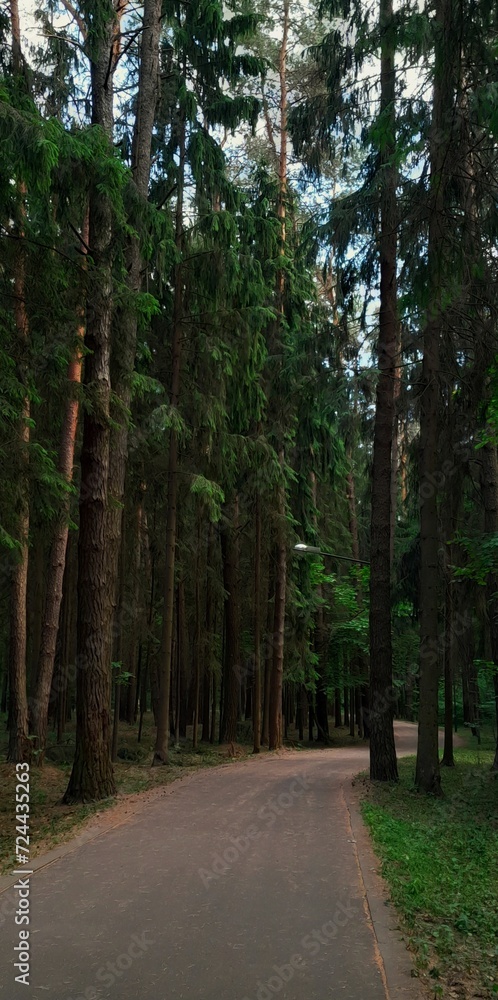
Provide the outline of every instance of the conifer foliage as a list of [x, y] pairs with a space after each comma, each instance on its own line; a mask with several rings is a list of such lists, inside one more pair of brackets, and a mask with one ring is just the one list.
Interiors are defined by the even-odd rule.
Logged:
[[124, 0], [43, 0], [31, 21], [12, 0], [0, 23], [0, 453], [3, 473], [0, 494], [0, 675], [8, 761], [43, 764], [66, 733], [74, 752], [65, 802], [84, 802], [112, 796], [122, 729], [154, 720], [153, 766], [167, 766], [175, 744], [250, 741], [256, 754], [288, 742], [333, 744], [337, 729], [370, 742], [372, 779], [397, 780], [394, 715], [419, 721], [416, 787], [437, 796], [442, 785], [437, 726], [446, 720], [443, 764], [452, 765], [452, 718], [458, 711], [477, 732], [482, 721], [498, 724], [496, 364], [497, 103], [496, 14], [486, 2], [435, 0], [421, 5], [321, 0], [304, 14], [293, 1], [147, 0], [132, 6]]

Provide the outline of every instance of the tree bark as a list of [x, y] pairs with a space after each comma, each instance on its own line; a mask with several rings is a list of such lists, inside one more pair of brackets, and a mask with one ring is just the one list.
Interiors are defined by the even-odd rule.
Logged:
[[[47, 584], [35, 694], [31, 706], [31, 731], [35, 739], [35, 748], [39, 751], [37, 762], [42, 765], [46, 743], [48, 710], [61, 608], [69, 528], [69, 518], [70, 500], [68, 496], [60, 513], [52, 540], [49, 561], [50, 570]], [[63, 475], [69, 485], [72, 481], [79, 411], [79, 401], [76, 389], [81, 382], [82, 370], [82, 350], [85, 332], [84, 312], [82, 312], [77, 330], [76, 346], [67, 371], [68, 395], [66, 403], [59, 452], [58, 471]], [[82, 227], [82, 245], [84, 254], [89, 242], [89, 218], [87, 214]]]
[[[132, 374], [134, 370], [136, 353], [138, 312], [133, 302], [127, 301], [124, 308], [116, 311], [111, 373], [113, 396], [111, 407], [112, 422], [108, 488], [110, 501], [107, 513], [107, 541], [109, 549], [110, 569], [109, 587], [114, 605], [117, 600], [118, 569], [124, 511], [125, 485], [129, 443], [129, 421], [132, 393]], [[151, 146], [159, 86], [159, 49], [162, 7], [161, 0], [144, 0], [138, 78], [137, 103], [131, 153], [131, 170], [138, 203], [135, 208], [137, 215], [148, 197], [151, 161]], [[126, 284], [134, 300], [142, 288], [143, 263], [138, 237], [131, 236], [125, 251], [126, 263]], [[125, 708], [128, 715], [128, 704]]]
[[[273, 653], [269, 697], [269, 749], [276, 749], [282, 746], [282, 700], [287, 568], [287, 543], [285, 527], [286, 510], [284, 430], [277, 415], [277, 432], [279, 462], [281, 467], [282, 481], [277, 490], [277, 534], [276, 557], [275, 598], [273, 630]], [[288, 105], [287, 64], [290, 15], [290, 0], [283, 0], [283, 20], [278, 69], [280, 90], [279, 100], [280, 136], [278, 159], [278, 192], [277, 213], [280, 229], [280, 256], [284, 258], [286, 245], [287, 159], [288, 131]], [[276, 304], [277, 318], [274, 326], [272, 350], [274, 354], [282, 353], [283, 322], [285, 311], [285, 269], [279, 266], [276, 281]], [[273, 409], [278, 414], [277, 408], [274, 404]]]
[[201, 520], [200, 511], [198, 511], [197, 550], [197, 561], [195, 583], [195, 609], [196, 619], [195, 636], [194, 659], [194, 700], [193, 715], [193, 749], [197, 748], [198, 742], [199, 710], [200, 702], [200, 691], [201, 663], [204, 659], [202, 636], [201, 611], [201, 596], [200, 592], [201, 572]]
[[144, 488], [141, 486], [137, 503], [135, 517], [135, 536], [132, 540], [133, 546], [132, 563], [130, 569], [130, 581], [127, 590], [129, 597], [128, 617], [130, 622], [131, 632], [128, 645], [129, 653], [125, 658], [126, 669], [130, 675], [126, 693], [126, 720], [130, 726], [136, 722], [137, 693], [139, 681], [138, 674], [139, 654], [143, 625], [143, 612], [141, 588], [142, 543], [143, 535], [143, 500]]
[[[165, 553], [166, 559], [164, 586], [162, 646], [159, 682], [159, 707], [156, 740], [152, 765], [168, 764], [169, 716], [173, 631], [177, 518], [178, 471], [178, 437], [174, 425], [170, 431], [168, 466], [168, 492]], [[174, 289], [172, 355], [172, 373], [170, 403], [171, 409], [177, 409], [179, 403], [182, 349], [183, 281], [181, 258], [174, 268]], [[180, 123], [178, 177], [175, 228], [175, 241], [180, 259], [183, 247], [183, 210], [186, 152], [186, 124], [184, 115]]]
[[[481, 449], [481, 487], [484, 510], [484, 529], [487, 536], [496, 536], [498, 532], [498, 459], [496, 445], [492, 437]], [[496, 713], [497, 743], [492, 767], [493, 771], [498, 771], [498, 595], [498, 574], [490, 573], [486, 582], [486, 598], [491, 646], [491, 654], [494, 665], [493, 681]]]
[[[85, 407], [81, 461], [80, 511], [78, 575], [77, 717], [75, 754], [71, 776], [64, 798], [65, 803], [92, 801], [108, 797], [116, 792], [111, 756], [111, 732], [110, 703], [111, 687], [110, 640], [112, 623], [111, 564], [107, 534], [110, 427], [110, 362], [112, 307], [112, 208], [108, 195], [97, 186], [90, 194], [89, 213], [89, 240], [95, 279], [92, 288], [92, 300], [88, 301], [85, 341], [86, 355], [84, 385], [92, 406]], [[113, 78], [115, 63], [113, 52], [119, 33], [119, 17], [114, 7], [101, 24], [99, 34], [95, 37], [91, 64], [92, 124], [99, 126], [107, 136], [111, 151], [113, 134]]]
[[368, 722], [370, 731], [370, 776], [372, 780], [391, 781], [398, 778], [393, 721], [392, 687], [391, 582], [391, 488], [393, 449], [394, 405], [394, 386], [398, 329], [396, 265], [397, 259], [397, 215], [396, 198], [397, 172], [395, 164], [395, 78], [392, 0], [381, 0], [380, 13], [381, 45], [381, 87], [380, 110], [386, 134], [380, 153], [381, 179], [380, 212], [380, 299], [378, 355], [379, 377], [377, 385], [372, 477], [370, 583], [370, 709]]
[[423, 335], [423, 356], [420, 421], [420, 658], [418, 746], [415, 779], [416, 788], [426, 793], [441, 795], [441, 786], [438, 747], [438, 697], [440, 669], [438, 611], [439, 606], [438, 513], [438, 492], [437, 488], [440, 382], [440, 345], [442, 325], [444, 320], [446, 232], [449, 220], [446, 216], [453, 107], [454, 58], [452, 33], [455, 27], [453, 0], [437, 0], [435, 16], [436, 33], [432, 129], [430, 140], [431, 182], [428, 253], [429, 295], [428, 315]]
[[239, 543], [238, 539], [239, 507], [238, 497], [235, 496], [221, 532], [223, 564], [223, 581], [226, 594], [225, 601], [225, 640], [223, 670], [223, 688], [224, 694], [220, 738], [220, 742], [236, 742], [241, 670], [240, 649], [240, 603], [239, 580]]
[[272, 568], [270, 559], [269, 571], [265, 643], [263, 703], [261, 745], [268, 745], [269, 739], [270, 688], [273, 657], [273, 633], [274, 611], [274, 572]]
[[203, 690], [203, 703], [202, 742], [210, 742], [211, 732], [210, 709], [211, 709], [212, 679], [214, 683], [213, 662], [213, 640], [215, 633], [215, 616], [216, 608], [212, 583], [214, 572], [215, 550], [216, 551], [214, 526], [211, 522], [208, 529], [206, 579], [205, 624], [205, 640], [203, 646], [203, 669], [204, 673]]
[[[31, 746], [28, 737], [27, 664], [27, 595], [30, 521], [28, 473], [29, 467], [30, 421], [30, 399], [25, 383], [25, 393], [22, 401], [18, 427], [19, 451], [19, 498], [17, 516], [17, 530], [19, 545], [18, 557], [12, 572], [10, 617], [9, 680], [9, 737], [7, 760], [14, 763], [31, 760]], [[26, 249], [24, 239], [25, 204], [26, 188], [21, 180], [17, 186], [19, 199], [18, 214], [15, 226], [18, 236], [13, 287], [14, 299], [14, 317], [20, 357], [26, 358], [29, 341], [29, 323], [25, 300], [26, 284]], [[20, 78], [22, 69], [21, 34], [18, 1], [10, 0], [12, 39], [12, 65], [15, 76]], [[21, 378], [26, 383], [26, 365], [24, 361], [21, 371]]]
[[[445, 569], [445, 630], [444, 653], [444, 747], [441, 765], [447, 767], [455, 767], [453, 739], [453, 691], [455, 671], [456, 651], [455, 622], [455, 586], [453, 578], [453, 569], [456, 559], [455, 546], [451, 543], [448, 548], [448, 563]], [[456, 483], [452, 481], [447, 492], [446, 503], [447, 510], [446, 529], [446, 540], [452, 540], [458, 526], [458, 511], [462, 485], [461, 476]], [[448, 415], [449, 429], [451, 435], [451, 425], [452, 413], [450, 408]]]
[[[275, 594], [273, 637], [273, 653], [271, 675], [269, 705], [269, 749], [279, 749], [282, 745], [282, 699], [286, 596], [287, 554], [284, 523], [285, 519], [285, 491], [283, 486], [279, 486], [279, 508], [278, 512], [280, 522], [278, 532], [280, 536], [277, 550], [276, 567]], [[283, 452], [279, 457], [283, 467]]]
[[254, 661], [253, 684], [253, 754], [259, 754], [261, 747], [261, 624], [261, 503], [259, 493], [255, 501], [255, 544], [254, 567]]
[[315, 720], [317, 727], [317, 741], [327, 743], [330, 737], [328, 715], [327, 674], [327, 641], [324, 617], [323, 594], [323, 588], [321, 584], [318, 589], [318, 595], [320, 602], [316, 615], [314, 651], [318, 659], [316, 670], [317, 670], [316, 693], [315, 702], [316, 706], [315, 715]]

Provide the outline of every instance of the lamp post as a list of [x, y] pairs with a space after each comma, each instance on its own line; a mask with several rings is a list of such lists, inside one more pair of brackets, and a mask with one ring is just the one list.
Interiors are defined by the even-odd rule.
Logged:
[[364, 565], [370, 565], [369, 561], [332, 553], [323, 550], [319, 547], [300, 542], [294, 546], [294, 551], [303, 554], [311, 554], [322, 555], [341, 560]]

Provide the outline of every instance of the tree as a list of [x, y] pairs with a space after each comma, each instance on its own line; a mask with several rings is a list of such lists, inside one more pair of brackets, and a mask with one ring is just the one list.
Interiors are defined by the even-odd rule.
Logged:
[[[70, 496], [68, 492], [57, 520], [50, 551], [50, 574], [47, 584], [35, 692], [31, 702], [30, 727], [35, 740], [35, 748], [37, 752], [37, 763], [42, 764], [47, 736], [48, 712], [56, 649], [56, 643], [62, 599], [62, 590], [69, 530]], [[67, 377], [69, 393], [66, 404], [60, 444], [58, 470], [70, 486], [72, 481], [79, 413], [79, 399], [76, 391], [81, 381], [84, 337], [84, 314], [83, 309], [77, 331], [77, 339], [73, 354], [68, 366]], [[82, 228], [81, 241], [85, 256], [88, 250], [89, 236], [88, 217], [86, 214]]]
[[[113, 215], [111, 199], [103, 176], [90, 192], [89, 209], [89, 240], [92, 262], [90, 270], [95, 277], [92, 300], [87, 305], [87, 319], [84, 345], [86, 350], [84, 384], [86, 397], [81, 455], [80, 512], [78, 558], [78, 649], [76, 745], [73, 767], [64, 802], [87, 801], [108, 797], [116, 792], [111, 757], [110, 695], [111, 691], [110, 636], [112, 619], [111, 552], [107, 543], [111, 381], [110, 364], [112, 316]], [[116, 67], [116, 45], [119, 37], [121, 9], [119, 4], [100, 2], [87, 11], [86, 26], [88, 52], [91, 64], [92, 123], [103, 131], [109, 144], [109, 161], [112, 157], [113, 123], [113, 78]]]
[[421, 791], [437, 795], [441, 794], [438, 748], [438, 693], [440, 668], [438, 650], [439, 625], [438, 492], [436, 488], [439, 450], [440, 347], [445, 307], [445, 289], [448, 278], [446, 247], [446, 234], [449, 223], [447, 209], [450, 178], [450, 163], [449, 152], [452, 147], [452, 127], [455, 79], [455, 10], [452, 0], [441, 0], [436, 5], [433, 109], [430, 142], [430, 208], [428, 242], [428, 275], [429, 289], [426, 322], [423, 333], [423, 360], [420, 405], [420, 483], [431, 487], [420, 491], [420, 682], [419, 733], [415, 781]]
[[[24, 362], [21, 378], [25, 385], [18, 423], [19, 489], [17, 528], [19, 553], [12, 573], [10, 618], [9, 725], [9, 739], [8, 758], [12, 763], [30, 759], [30, 746], [28, 738], [28, 709], [26, 683], [27, 630], [26, 613], [30, 516], [28, 490], [28, 472], [30, 433], [30, 396], [27, 382], [27, 370]], [[21, 177], [17, 182], [17, 197], [15, 207], [15, 236], [17, 243], [14, 277], [14, 315], [19, 355], [26, 357], [29, 344], [29, 321], [25, 302], [26, 292], [26, 248], [24, 238], [24, 230], [26, 213], [25, 200], [27, 192], [25, 180]], [[11, 0], [12, 68], [16, 84], [24, 89], [19, 10], [17, 0]]]
[[398, 780], [393, 724], [392, 680], [391, 597], [392, 468], [394, 463], [395, 379], [398, 360], [397, 259], [396, 145], [395, 92], [395, 38], [393, 30], [393, 9], [391, 0], [381, 0], [380, 13], [381, 59], [381, 83], [379, 128], [381, 132], [380, 145], [380, 296], [378, 362], [380, 372], [377, 387], [372, 474], [370, 570], [370, 708], [368, 719], [370, 734], [370, 777], [375, 780]]

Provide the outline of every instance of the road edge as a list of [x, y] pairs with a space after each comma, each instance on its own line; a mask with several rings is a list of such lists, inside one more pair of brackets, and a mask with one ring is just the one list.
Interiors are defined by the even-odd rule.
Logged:
[[363, 895], [366, 914], [374, 939], [374, 948], [379, 969], [383, 982], [387, 1000], [427, 1000], [427, 992], [421, 980], [415, 974], [413, 961], [404, 941], [398, 914], [390, 902], [388, 886], [379, 873], [381, 863], [374, 851], [370, 835], [364, 823], [360, 808], [360, 796], [354, 779], [343, 783], [341, 789], [345, 807], [347, 811]]

